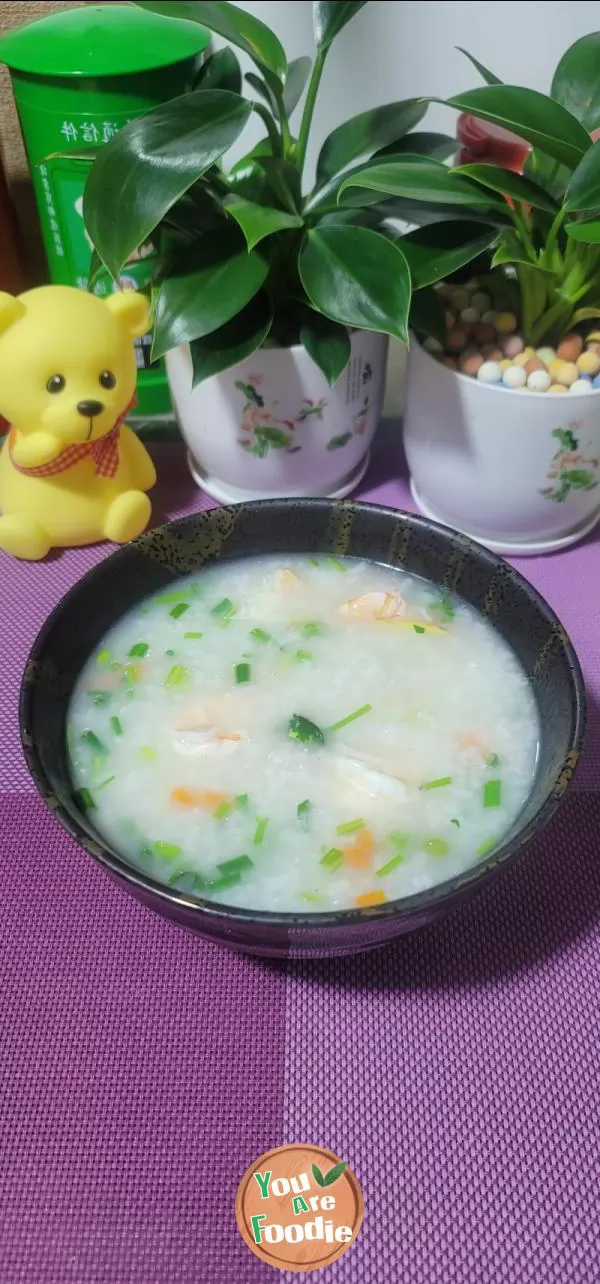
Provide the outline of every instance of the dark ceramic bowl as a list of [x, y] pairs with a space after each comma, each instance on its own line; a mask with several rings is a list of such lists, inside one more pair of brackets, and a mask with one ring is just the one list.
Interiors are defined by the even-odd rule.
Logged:
[[[555, 615], [533, 588], [504, 561], [462, 535], [422, 518], [367, 504], [305, 499], [249, 503], [205, 512], [149, 532], [107, 558], [81, 580], [60, 602], [36, 640], [23, 677], [20, 712], [22, 740], [26, 759], [40, 793], [62, 826], [128, 890], [153, 909], [220, 944], [265, 955], [320, 956], [355, 952], [378, 946], [435, 920], [471, 896], [520, 853], [532, 837], [551, 818], [574, 774], [584, 734], [585, 698], [581, 672], [572, 645]], [[410, 571], [457, 593], [489, 619], [516, 652], [534, 689], [542, 726], [539, 766], [530, 798], [501, 846], [471, 869], [424, 892], [370, 909], [286, 914], [222, 906], [159, 884], [131, 865], [106, 843], [74, 800], [67, 762], [65, 724], [69, 699], [80, 670], [107, 630], [137, 602], [217, 559], [235, 559], [262, 552], [353, 555]]]

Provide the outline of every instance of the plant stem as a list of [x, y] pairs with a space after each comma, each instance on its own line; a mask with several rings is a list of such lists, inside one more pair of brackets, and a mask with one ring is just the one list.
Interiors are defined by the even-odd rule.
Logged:
[[319, 50], [316, 55], [307, 90], [297, 145], [297, 164], [300, 176], [302, 177], [311, 125], [319, 86], [323, 71], [325, 59], [325, 54], [324, 50]]
[[253, 107], [262, 120], [266, 128], [269, 139], [271, 144], [273, 156], [281, 156], [283, 151], [282, 144], [282, 140], [279, 134], [274, 120], [267, 108], [260, 103], [254, 102]]
[[537, 256], [529, 230], [526, 218], [521, 209], [515, 205], [512, 209], [509, 206], [509, 213], [513, 220], [515, 227], [527, 253], [533, 262], [537, 264]]
[[566, 209], [560, 208], [553, 221], [547, 238], [545, 247], [540, 261], [542, 266], [552, 270], [553, 265], [552, 258], [558, 235], [562, 222], [566, 215]]

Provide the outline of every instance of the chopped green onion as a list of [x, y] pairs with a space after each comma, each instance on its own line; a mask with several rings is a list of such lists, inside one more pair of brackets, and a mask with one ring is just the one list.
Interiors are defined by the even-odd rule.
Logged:
[[187, 681], [189, 677], [189, 671], [185, 666], [178, 664], [172, 667], [166, 679], [165, 685], [170, 686], [175, 686], [184, 685]]
[[288, 731], [289, 738], [304, 744], [312, 743], [321, 745], [325, 743], [325, 737], [322, 730], [314, 723], [302, 715], [294, 714], [289, 718]]
[[413, 628], [416, 634], [424, 634], [426, 631], [424, 626], [417, 624], [413, 624]]
[[220, 821], [226, 819], [233, 809], [233, 804], [226, 800], [223, 800], [214, 811], [214, 818]]
[[344, 857], [342, 852], [339, 848], [333, 847], [324, 853], [319, 864], [332, 871], [332, 872], [338, 868], [343, 861]]
[[203, 633], [195, 631], [189, 631], [184, 633], [184, 638], [189, 639], [193, 639], [198, 640], [203, 637]]
[[235, 676], [237, 684], [243, 684], [249, 682], [251, 678], [251, 667], [249, 663], [245, 662], [243, 663], [239, 663], [234, 666]]
[[405, 846], [408, 840], [408, 835], [402, 831], [392, 831], [389, 836], [390, 841], [393, 846], [397, 848]]
[[111, 671], [115, 671], [119, 670], [123, 667], [122, 666], [119, 662], [115, 661], [110, 664], [110, 669]]
[[331, 567], [341, 573], [346, 573], [348, 568], [341, 561], [335, 557], [330, 556], [325, 558], [325, 564]]
[[96, 804], [92, 795], [88, 788], [83, 787], [75, 791], [74, 796], [78, 804], [83, 811], [87, 811], [96, 807]]
[[455, 826], [455, 827], [460, 828], [460, 822], [457, 818], [452, 818], [449, 822]]
[[139, 674], [136, 669], [136, 666], [130, 665], [125, 668], [124, 676], [126, 683], [131, 684], [135, 684], [139, 679]]
[[452, 784], [453, 777], [447, 775], [446, 777], [438, 778], [420, 785], [420, 791], [429, 791], [448, 786], [448, 785]]
[[132, 646], [128, 653], [128, 657], [144, 657], [147, 653], [149, 649], [148, 643], [144, 642], [138, 642]]
[[183, 602], [178, 602], [172, 609], [169, 613], [172, 618], [177, 619], [189, 609], [189, 603]]
[[372, 710], [372, 704], [365, 704], [350, 714], [331, 725], [328, 729], [330, 732], [338, 730], [342, 728]]
[[435, 837], [425, 841], [423, 845], [425, 851], [432, 856], [438, 857], [446, 855], [449, 850], [449, 845], [447, 841], [440, 838]]
[[478, 858], [482, 858], [490, 853], [497, 845], [498, 841], [497, 837], [493, 837], [486, 840], [477, 848], [475, 853]]
[[176, 885], [182, 892], [192, 892], [198, 890], [202, 890], [206, 885], [206, 880], [199, 874], [193, 871], [187, 870], [178, 870], [167, 880], [170, 886]]
[[483, 789], [483, 808], [496, 808], [500, 806], [501, 800], [501, 790], [502, 788], [500, 779], [494, 779], [485, 782]]
[[447, 593], [443, 593], [435, 601], [431, 603], [429, 609], [446, 620], [452, 620], [455, 615], [455, 606], [452, 597]]
[[242, 809], [248, 806], [249, 802], [249, 794], [242, 794], [235, 797], [234, 802], [236, 807]]
[[486, 766], [490, 767], [490, 768], [499, 766], [500, 762], [499, 757], [497, 753], [491, 753], [486, 759]]
[[299, 663], [309, 662], [312, 658], [312, 652], [302, 649], [295, 652], [294, 656], [294, 660]]
[[253, 840], [254, 845], [260, 846], [263, 843], [268, 824], [268, 818], [262, 817], [256, 817], [257, 822]]
[[302, 829], [309, 830], [310, 814], [312, 807], [312, 803], [307, 799], [297, 805], [297, 815], [298, 821]]
[[91, 690], [86, 692], [94, 704], [98, 706], [103, 706], [110, 702], [112, 692], [109, 691], [97, 690]]
[[172, 657], [175, 655], [175, 651], [172, 649], [166, 649], [165, 651], [165, 655]]
[[116, 776], [113, 774], [97, 785], [97, 788], [100, 789], [105, 787], [111, 783], [116, 779]]
[[228, 598], [224, 598], [212, 609], [211, 614], [215, 617], [221, 619], [222, 622], [229, 622], [237, 612], [237, 609], [232, 602]]
[[266, 630], [257, 627], [250, 631], [250, 635], [263, 645], [269, 643], [272, 639], [270, 634]]
[[326, 625], [324, 623], [317, 621], [310, 621], [297, 626], [301, 634], [306, 637], [314, 637], [323, 636], [327, 631]]
[[104, 744], [92, 730], [86, 730], [81, 734], [81, 739], [85, 744], [96, 752], [96, 753], [104, 755], [108, 753], [108, 750]]
[[318, 904], [322, 903], [323, 897], [317, 892], [307, 891], [301, 894], [301, 899], [306, 902], [310, 904]]
[[103, 648], [98, 654], [96, 658], [98, 664], [102, 666], [108, 665], [112, 659], [112, 653], [108, 648]]
[[242, 873], [254, 866], [254, 861], [247, 855], [242, 855], [217, 865], [223, 876], [227, 876], [234, 873]]
[[95, 755], [92, 760], [92, 768], [95, 774], [100, 771], [104, 768], [104, 758], [100, 755]]
[[149, 746], [141, 746], [138, 751], [140, 756], [146, 760], [151, 761], [157, 760], [159, 756], [157, 750]]
[[336, 829], [336, 834], [340, 836], [349, 835], [360, 830], [364, 827], [365, 823], [362, 818], [357, 818], [357, 819], [338, 825]]
[[181, 854], [181, 848], [179, 845], [165, 841], [157, 841], [153, 843], [153, 851], [158, 855], [170, 859], [178, 858]]
[[179, 602], [187, 594], [192, 590], [189, 588], [181, 589], [163, 594], [158, 595], [154, 600], [157, 604], [168, 604], [174, 602]]
[[403, 852], [397, 852], [389, 861], [377, 870], [375, 872], [377, 877], [384, 877], [404, 862], [405, 856]]
[[209, 889], [214, 892], [224, 890], [239, 883], [242, 877], [242, 873], [233, 871], [229, 874], [222, 875], [219, 879], [208, 882]]
[[320, 562], [317, 558], [313, 556], [309, 556], [306, 560], [309, 565], [316, 567], [320, 567]]

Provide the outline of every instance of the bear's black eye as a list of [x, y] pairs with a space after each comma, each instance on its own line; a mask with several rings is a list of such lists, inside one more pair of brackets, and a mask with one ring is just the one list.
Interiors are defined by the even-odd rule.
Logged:
[[61, 392], [64, 388], [66, 382], [64, 377], [56, 372], [49, 379], [46, 385], [48, 392], [53, 394]]
[[115, 387], [116, 383], [116, 377], [110, 370], [103, 370], [99, 377], [99, 384], [105, 389], [111, 389]]

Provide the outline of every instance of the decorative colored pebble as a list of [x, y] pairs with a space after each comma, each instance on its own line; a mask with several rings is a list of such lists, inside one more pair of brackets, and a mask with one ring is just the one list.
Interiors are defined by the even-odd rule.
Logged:
[[443, 357], [442, 364], [452, 370], [456, 371], [457, 367], [457, 363], [450, 355]]
[[596, 330], [590, 332], [587, 336], [586, 343], [594, 342], [600, 342], [600, 330]]
[[595, 389], [600, 389], [600, 374], [593, 378], [592, 383], [592, 388]]
[[500, 368], [503, 372], [508, 368], [512, 367], [513, 364], [511, 360], [505, 357], [500, 360], [498, 364], [499, 364]]
[[528, 376], [536, 371], [543, 371], [547, 372], [546, 366], [536, 354], [526, 362], [524, 367], [525, 371]]
[[537, 348], [536, 350], [536, 354], [541, 361], [548, 367], [551, 361], [553, 361], [556, 357], [556, 350], [549, 346]]
[[483, 364], [483, 356], [478, 353], [471, 353], [466, 355], [462, 355], [459, 361], [459, 368], [463, 373], [472, 377], [476, 376], [480, 368]]
[[574, 363], [582, 351], [583, 345], [583, 341], [580, 335], [576, 333], [571, 333], [566, 335], [558, 346], [557, 351], [557, 357], [568, 363]]
[[560, 384], [569, 387], [575, 382], [578, 376], [577, 366], [573, 362], [567, 361], [563, 361], [555, 376], [555, 381]]
[[424, 349], [432, 354], [438, 354], [443, 352], [443, 347], [437, 339], [431, 336], [426, 338], [423, 344]]
[[479, 368], [477, 372], [477, 379], [483, 383], [492, 384], [501, 382], [502, 378], [502, 372], [497, 361], [485, 361]]
[[476, 309], [481, 317], [491, 308], [491, 299], [489, 295], [481, 291], [476, 290], [471, 297], [471, 306]]
[[585, 378], [579, 378], [569, 388], [570, 393], [577, 394], [591, 394], [593, 390], [592, 382]]
[[466, 347], [468, 339], [467, 332], [463, 327], [455, 326], [448, 336], [447, 347], [451, 352], [460, 352]]
[[524, 342], [521, 336], [517, 334], [513, 334], [503, 339], [501, 346], [506, 357], [512, 359], [524, 350]]
[[512, 312], [499, 312], [496, 317], [494, 323], [497, 334], [509, 334], [516, 330], [517, 326], [517, 318]]
[[456, 318], [453, 312], [446, 310], [445, 313], [446, 326], [448, 331], [452, 330], [456, 322]]
[[494, 344], [496, 341], [496, 331], [493, 324], [481, 321], [473, 327], [473, 333], [475, 338], [480, 345], [489, 344]]
[[563, 363], [562, 364], [562, 360], [556, 357], [550, 361], [548, 365], [548, 370], [553, 380], [556, 376]]
[[589, 350], [580, 354], [576, 361], [577, 370], [582, 374], [589, 374], [593, 376], [600, 372], [600, 356], [596, 353]]
[[553, 383], [548, 390], [549, 393], [566, 393], [567, 389], [564, 385], [557, 383]]
[[527, 382], [527, 386], [530, 391], [543, 393], [549, 390], [551, 383], [551, 378], [546, 368], [539, 368], [534, 370], [528, 375]]
[[502, 377], [503, 384], [509, 388], [523, 388], [527, 382], [527, 376], [523, 367], [517, 366], [509, 363], [508, 368], [504, 370]]
[[450, 302], [453, 309], [460, 313], [462, 309], [468, 307], [470, 303], [470, 296], [468, 291], [464, 288], [455, 288], [450, 295]]
[[480, 314], [476, 307], [471, 306], [463, 308], [460, 313], [460, 318], [462, 322], [470, 326], [479, 322], [480, 318]]
[[481, 319], [483, 323], [489, 323], [494, 324], [497, 314], [497, 310], [492, 308], [487, 311], [483, 313]]

